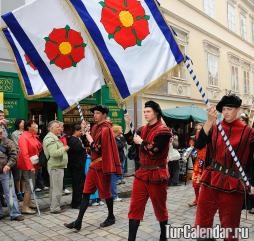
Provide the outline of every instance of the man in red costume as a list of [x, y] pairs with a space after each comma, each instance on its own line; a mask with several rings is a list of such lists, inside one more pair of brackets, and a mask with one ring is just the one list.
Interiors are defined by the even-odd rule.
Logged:
[[133, 187], [128, 217], [129, 219], [129, 235], [128, 240], [132, 241], [136, 240], [136, 235], [140, 222], [143, 218], [145, 208], [148, 198], [151, 199], [155, 214], [157, 219], [160, 223], [161, 231], [160, 240], [166, 240], [166, 230], [165, 226], [168, 220], [168, 211], [166, 206], [167, 194], [167, 185], [169, 176], [167, 166], [167, 157], [169, 149], [169, 143], [172, 135], [171, 131], [161, 120], [162, 112], [160, 107], [155, 101], [149, 101], [145, 103], [144, 116], [148, 124], [140, 128], [138, 132], [134, 137], [130, 130], [130, 120], [128, 116], [125, 116], [126, 126], [125, 136], [127, 139], [128, 143], [135, 142], [135, 144], [139, 145], [139, 151], [140, 167], [135, 173], [135, 177], [133, 183]]
[[[212, 227], [214, 216], [217, 210], [219, 211], [219, 216], [222, 228], [230, 228], [233, 230], [225, 240], [230, 241], [239, 239], [234, 237], [234, 230], [239, 227], [242, 207], [243, 207], [245, 186], [241, 178], [240, 174], [228, 149], [220, 133], [215, 124], [218, 112], [221, 112], [224, 118], [221, 124], [236, 154], [239, 159], [244, 170], [253, 186], [253, 167], [254, 133], [251, 128], [239, 120], [238, 115], [242, 100], [237, 95], [227, 95], [222, 98], [216, 107], [209, 108], [207, 121], [201, 130], [196, 145], [197, 148], [203, 148], [207, 143], [207, 151], [204, 170], [201, 179], [201, 185], [197, 207], [196, 218], [196, 226], [207, 228]], [[216, 240], [212, 237], [201, 237], [197, 240]], [[253, 187], [250, 191], [253, 195]]]
[[109, 111], [106, 106], [99, 105], [90, 109], [94, 115], [94, 120], [96, 124], [92, 127], [91, 134], [87, 132], [86, 137], [90, 145], [91, 149], [91, 157], [92, 161], [87, 174], [84, 186], [83, 194], [80, 208], [78, 217], [75, 221], [68, 224], [64, 224], [67, 228], [71, 229], [75, 229], [79, 231], [81, 229], [83, 217], [87, 208], [89, 204], [90, 195], [98, 189], [100, 198], [105, 200], [107, 205], [108, 211], [108, 216], [104, 222], [100, 224], [100, 227], [106, 227], [115, 224], [115, 217], [113, 213], [113, 201], [111, 191], [111, 174], [121, 175], [121, 168], [119, 156], [116, 143], [111, 126], [113, 125], [107, 121], [106, 118]]

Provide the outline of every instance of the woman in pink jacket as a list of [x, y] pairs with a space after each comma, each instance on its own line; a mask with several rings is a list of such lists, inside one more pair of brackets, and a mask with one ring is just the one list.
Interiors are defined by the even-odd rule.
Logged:
[[31, 193], [33, 192], [29, 184], [29, 179], [32, 179], [34, 187], [35, 183], [35, 172], [38, 167], [39, 158], [39, 154], [42, 148], [41, 144], [37, 137], [38, 129], [38, 125], [32, 120], [25, 123], [25, 129], [24, 133], [20, 136], [18, 144], [19, 144], [19, 153], [18, 157], [17, 166], [22, 172], [25, 184], [25, 193], [22, 208], [22, 213], [27, 214], [35, 214], [36, 212], [30, 208], [36, 208], [36, 206], [31, 203]]

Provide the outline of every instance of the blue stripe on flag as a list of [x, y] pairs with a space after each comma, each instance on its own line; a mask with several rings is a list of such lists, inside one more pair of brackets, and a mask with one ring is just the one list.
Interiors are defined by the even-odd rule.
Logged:
[[42, 59], [34, 46], [31, 41], [22, 28], [15, 17], [11, 12], [1, 16], [17, 40], [24, 51], [35, 65], [40, 73], [41, 77], [47, 86], [52, 95], [61, 109], [64, 110], [69, 107], [69, 105], [65, 97], [61, 91], [50, 71]]
[[154, 0], [145, 0], [145, 1], [151, 12], [156, 22], [170, 46], [172, 52], [174, 56], [176, 61], [178, 64], [183, 61], [184, 58], [168, 26], [160, 12]]
[[10, 33], [7, 28], [5, 28], [1, 30], [4, 34], [10, 45], [12, 49], [19, 67], [21, 73], [23, 78], [26, 90], [28, 95], [33, 95], [34, 93], [32, 88], [31, 83], [26, 70], [21, 56]]
[[74, 7], [87, 28], [92, 38], [98, 47], [107, 65], [116, 85], [123, 99], [131, 95], [130, 94], [130, 93], [125, 79], [118, 65], [110, 53], [103, 39], [103, 37], [99, 29], [93, 19], [88, 12], [85, 6], [81, 0], [70, 0], [70, 1]]

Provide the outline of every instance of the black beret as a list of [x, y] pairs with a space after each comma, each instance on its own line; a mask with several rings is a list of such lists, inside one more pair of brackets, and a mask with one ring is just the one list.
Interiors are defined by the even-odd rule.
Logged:
[[161, 116], [162, 116], [162, 111], [159, 104], [153, 101], [147, 101], [145, 104], [145, 108], [148, 107], [152, 108], [153, 110]]
[[233, 94], [229, 95], [226, 95], [222, 97], [222, 98], [216, 106], [216, 110], [220, 112], [222, 112], [222, 108], [225, 106], [230, 107], [235, 107], [237, 108], [241, 106], [242, 102], [242, 100], [237, 96]]
[[109, 111], [108, 107], [107, 107], [103, 105], [97, 105], [97, 106], [90, 108], [90, 111], [94, 113], [94, 111], [98, 111], [104, 114], [108, 114], [109, 112]]

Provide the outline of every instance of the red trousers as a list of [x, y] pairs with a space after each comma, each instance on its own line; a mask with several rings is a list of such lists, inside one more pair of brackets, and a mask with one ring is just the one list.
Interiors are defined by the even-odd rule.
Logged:
[[167, 194], [167, 183], [163, 184], [148, 184], [145, 182], [134, 177], [132, 194], [131, 198], [129, 211], [128, 216], [129, 219], [142, 220], [144, 215], [145, 207], [149, 197], [150, 197], [157, 220], [160, 222], [168, 220], [168, 211], [166, 206]]
[[97, 169], [90, 167], [87, 173], [84, 186], [83, 193], [91, 194], [95, 192], [98, 188], [99, 195], [101, 199], [107, 199], [112, 197], [111, 190], [111, 176], [109, 175], [104, 175], [102, 171], [102, 169]]
[[[199, 194], [196, 215], [196, 221], [195, 225], [202, 227], [213, 227], [213, 222], [215, 214], [218, 210], [219, 214], [219, 218], [221, 223], [221, 227], [226, 228], [232, 228], [232, 230], [239, 227], [240, 223], [241, 212], [244, 200], [244, 194], [236, 192], [232, 193], [228, 193], [224, 192], [202, 185], [201, 186]], [[233, 233], [226, 241], [239, 240], [232, 237]]]

